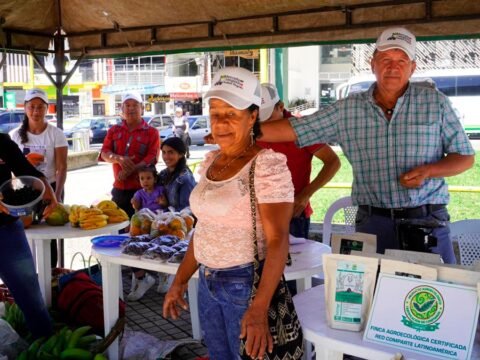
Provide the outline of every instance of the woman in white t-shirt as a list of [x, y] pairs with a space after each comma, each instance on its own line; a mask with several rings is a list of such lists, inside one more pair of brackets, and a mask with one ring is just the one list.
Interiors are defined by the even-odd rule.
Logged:
[[[64, 186], [67, 172], [67, 160], [68, 144], [65, 136], [62, 130], [48, 123], [45, 117], [48, 107], [48, 98], [46, 93], [40, 89], [32, 89], [27, 91], [25, 98], [25, 117], [21, 126], [13, 130], [9, 134], [10, 136], [30, 162], [36, 169], [43, 173], [54, 190], [56, 197], [59, 202], [63, 201]], [[56, 248], [56, 244], [52, 244], [52, 266], [56, 263], [57, 255]]]

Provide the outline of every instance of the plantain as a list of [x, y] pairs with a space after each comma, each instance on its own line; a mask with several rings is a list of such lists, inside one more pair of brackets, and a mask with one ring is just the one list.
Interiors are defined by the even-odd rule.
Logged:
[[70, 348], [63, 350], [60, 355], [60, 359], [72, 359], [85, 360], [89, 360], [93, 358], [93, 354], [89, 351], [84, 349], [74, 348]]
[[96, 222], [106, 220], [108, 220], [108, 216], [103, 214], [94, 214], [96, 215], [91, 215], [83, 218], [83, 219], [80, 220], [80, 224], [85, 223], [92, 222]]
[[85, 348], [89, 346], [90, 344], [96, 340], [97, 340], [97, 336], [94, 334], [89, 334], [91, 335], [86, 335], [80, 338], [77, 343], [77, 347], [81, 348]]
[[85, 230], [90, 230], [99, 228], [107, 226], [107, 220], [100, 220], [102, 221], [95, 222], [91, 222], [83, 224], [80, 224], [80, 227]]
[[75, 348], [80, 338], [84, 335], [90, 330], [91, 330], [91, 326], [83, 326], [76, 329], [72, 332], [72, 335], [69, 340], [66, 347], [67, 349], [74, 348]]

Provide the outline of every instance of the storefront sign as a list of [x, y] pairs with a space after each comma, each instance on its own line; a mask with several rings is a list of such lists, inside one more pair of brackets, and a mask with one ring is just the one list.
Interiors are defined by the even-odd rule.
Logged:
[[236, 50], [226, 51], [224, 52], [224, 56], [229, 57], [234, 56], [238, 56], [247, 59], [255, 59], [259, 58], [259, 51], [258, 49], [246, 50], [248, 49], [244, 49], [242, 50]]
[[442, 359], [470, 359], [475, 337], [479, 311], [479, 305], [476, 288], [384, 274], [379, 275], [373, 304], [369, 319], [364, 334], [364, 341], [378, 343]]
[[169, 102], [170, 100], [170, 96], [168, 95], [164, 95], [150, 94], [152, 95], [148, 95], [147, 100], [150, 103]]
[[200, 76], [181, 77], [177, 77], [165, 76], [165, 82], [166, 92], [171, 93], [195, 93], [201, 91], [200, 80]]
[[173, 99], [178, 100], [195, 100], [199, 98], [200, 98], [200, 94], [195, 92], [180, 92], [176, 93], [170, 93], [170, 97]]

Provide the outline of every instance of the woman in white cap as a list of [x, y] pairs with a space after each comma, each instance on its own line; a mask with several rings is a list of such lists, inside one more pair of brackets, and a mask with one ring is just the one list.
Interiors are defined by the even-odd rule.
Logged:
[[[51, 124], [45, 118], [48, 108], [48, 98], [46, 93], [41, 89], [34, 88], [26, 92], [25, 99], [25, 116], [21, 126], [11, 131], [10, 136], [30, 162], [38, 170], [43, 173], [54, 190], [58, 201], [63, 201], [64, 193], [64, 186], [67, 174], [67, 159], [68, 145], [67, 140], [62, 130]], [[57, 251], [56, 240], [51, 240], [51, 264], [53, 268], [57, 263]]]
[[[179, 317], [179, 307], [186, 308], [184, 296], [189, 278], [199, 268], [200, 280], [198, 300], [201, 324], [210, 359], [238, 359], [240, 352], [240, 337], [246, 340], [245, 352], [252, 358], [263, 358], [264, 352], [273, 350], [273, 342], [269, 331], [267, 313], [271, 299], [282, 275], [287, 258], [289, 222], [292, 216], [294, 191], [285, 156], [269, 150], [263, 150], [254, 143], [259, 133], [260, 82], [252, 73], [242, 68], [224, 68], [215, 75], [212, 86], [205, 96], [209, 100], [212, 134], [219, 149], [207, 154], [199, 172], [201, 177], [190, 198], [190, 206], [198, 221], [186, 255], [166, 296], [163, 309], [164, 316]], [[249, 172], [253, 167], [254, 173], [256, 221], [259, 258], [263, 264], [263, 271], [255, 298], [250, 302], [254, 271], [253, 261], [254, 253], [249, 183]]]

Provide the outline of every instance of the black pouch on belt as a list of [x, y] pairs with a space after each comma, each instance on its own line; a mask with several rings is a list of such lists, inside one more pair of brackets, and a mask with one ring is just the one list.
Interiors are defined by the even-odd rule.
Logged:
[[447, 226], [445, 222], [434, 219], [396, 219], [396, 239], [399, 249], [420, 252], [432, 252], [431, 248], [437, 246], [437, 238], [431, 234], [434, 228]]

